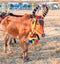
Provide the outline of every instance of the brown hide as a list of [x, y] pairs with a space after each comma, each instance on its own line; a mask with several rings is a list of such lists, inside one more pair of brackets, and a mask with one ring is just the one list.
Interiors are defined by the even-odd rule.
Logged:
[[[7, 17], [3, 19], [1, 23], [4, 30], [6, 31], [7, 26], [10, 24], [11, 21], [11, 25], [13, 21], [14, 23], [12, 26], [16, 28], [18, 31], [17, 27], [21, 27], [25, 28], [23, 29], [26, 30], [25, 26], [27, 26], [28, 22], [27, 18], [28, 19], [30, 19], [30, 16], [28, 14], [24, 14], [24, 16], [23, 17], [19, 17], [7, 16]], [[35, 32], [37, 32], [39, 34], [43, 34], [44, 32], [44, 21], [39, 21], [41, 22], [37, 21], [38, 24], [36, 25]], [[19, 25], [15, 26], [15, 24], [18, 24], [16, 23], [21, 24], [21, 26], [17, 26]], [[23, 21], [27, 22], [27, 24], [22, 22], [25, 22]], [[19, 33], [21, 32], [17, 32], [15, 33]], [[23, 28], [22, 30], [20, 29], [18, 29], [21, 30], [22, 32]], [[29, 28], [29, 27], [30, 26], [26, 27]], [[13, 32], [15, 30], [14, 28]], [[23, 27], [23, 26], [24, 26], [25, 27]], [[32, 26], [31, 25], [31, 27], [32, 27]]]
[[29, 17], [30, 16], [25, 14], [24, 16], [19, 19], [17, 20], [19, 21], [16, 21], [10, 22], [8, 26], [7, 25], [7, 30], [9, 34], [13, 37], [18, 37], [16, 36], [23, 37], [25, 35], [27, 35], [31, 30], [31, 18]]

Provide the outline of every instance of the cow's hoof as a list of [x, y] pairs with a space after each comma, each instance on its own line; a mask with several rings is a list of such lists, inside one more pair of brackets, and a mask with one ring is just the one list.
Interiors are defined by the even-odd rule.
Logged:
[[26, 62], [32, 61], [28, 58], [25, 58], [24, 60], [24, 64]]

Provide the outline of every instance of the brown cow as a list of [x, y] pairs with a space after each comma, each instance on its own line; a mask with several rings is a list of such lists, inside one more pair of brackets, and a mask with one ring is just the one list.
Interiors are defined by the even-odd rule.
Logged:
[[[4, 41], [5, 41], [5, 46], [4, 47], [5, 47], [5, 52], [7, 52], [7, 37], [6, 36], [7, 33], [9, 35], [9, 40], [10, 40], [10, 38], [17, 38], [18, 37], [20, 41], [20, 46], [22, 49], [23, 50], [23, 57], [24, 59], [27, 59], [28, 56], [28, 43], [26, 41], [28, 37], [29, 32], [32, 32], [33, 33], [32, 31], [32, 24], [34, 20], [33, 20], [33, 18], [30, 18], [30, 15], [26, 14], [23, 17], [17, 18], [14, 17], [14, 18], [10, 17], [9, 16], [4, 19], [1, 23], [2, 23], [2, 26], [4, 31], [5, 30], [4, 34], [5, 33], [5, 40]], [[39, 34], [43, 34], [44, 33], [43, 25], [44, 23], [41, 23], [42, 22], [38, 23], [35, 28], [36, 30]], [[11, 20], [10, 24], [8, 21], [10, 21]], [[40, 26], [41, 28], [39, 28]], [[6, 24], [4, 25], [4, 24]], [[7, 24], [9, 24], [7, 25]], [[39, 28], [39, 29], [38, 28]]]
[[[42, 20], [39, 21], [41, 22], [37, 22], [35, 28], [34, 27], [34, 32], [32, 32], [32, 25], [33, 21], [34, 23], [34, 18], [31, 18], [29, 14], [26, 14], [22, 17], [17, 17], [19, 18], [15, 17], [11, 17], [7, 16], [2, 22], [2, 26], [5, 31], [6, 31], [5, 34], [6, 35], [7, 33], [10, 41], [10, 38], [17, 38], [18, 37], [20, 41], [20, 45], [23, 51], [23, 56], [24, 60], [28, 60], [27, 56], [28, 58], [28, 43], [26, 41], [28, 38], [29, 32], [31, 32], [34, 34], [35, 32], [42, 35], [43, 33], [44, 35], [44, 21]], [[5, 35], [5, 52], [7, 52], [7, 37]], [[44, 14], [43, 16], [45, 16]], [[43, 18], [42, 17], [42, 19], [43, 19]], [[38, 24], [37, 25], [37, 23], [38, 23]]]

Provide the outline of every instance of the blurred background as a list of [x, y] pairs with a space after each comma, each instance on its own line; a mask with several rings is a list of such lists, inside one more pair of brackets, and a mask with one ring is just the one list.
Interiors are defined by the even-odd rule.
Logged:
[[[13, 0], [13, 1], [12, 0], [0, 0], [0, 12], [4, 12], [5, 10], [6, 12], [11, 12], [16, 14], [16, 13], [19, 14], [20, 13], [20, 14], [23, 14], [27, 12], [27, 13], [31, 13], [34, 8], [35, 7], [39, 4], [41, 8], [39, 9], [42, 10], [42, 6], [44, 3], [47, 4], [48, 8], [49, 8], [49, 10], [60, 10], [60, 0]], [[26, 11], [26, 10], [28, 10]], [[25, 12], [23, 13], [23, 12]], [[22, 10], [22, 11], [21, 10]], [[15, 12], [14, 12], [15, 11]], [[18, 11], [19, 11], [19, 12]], [[20, 11], [21, 11], [21, 12]]]

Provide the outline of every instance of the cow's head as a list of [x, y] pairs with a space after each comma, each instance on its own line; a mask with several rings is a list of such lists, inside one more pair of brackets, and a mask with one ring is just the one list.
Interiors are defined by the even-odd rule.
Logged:
[[42, 16], [38, 16], [38, 18], [36, 17], [37, 18], [36, 21], [37, 21], [36, 26], [36, 31], [40, 36], [44, 37], [45, 36], [44, 31], [44, 18]]
[[43, 38], [45, 36], [44, 31], [44, 18], [47, 14], [48, 13], [48, 9], [47, 5], [44, 4], [43, 7], [43, 14], [38, 16], [39, 15], [35, 15], [36, 11], [40, 8], [39, 4], [33, 11], [33, 17], [35, 17], [37, 22], [36, 23], [36, 27], [35, 32], [42, 36]]

